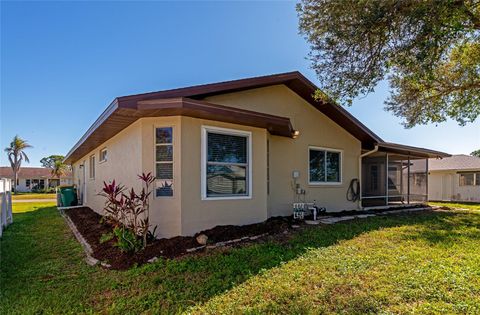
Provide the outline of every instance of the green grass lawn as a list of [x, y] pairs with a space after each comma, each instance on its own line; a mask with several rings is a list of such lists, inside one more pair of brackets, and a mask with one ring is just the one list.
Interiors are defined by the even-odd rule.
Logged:
[[193, 256], [178, 260], [165, 260], [126, 271], [111, 271], [87, 266], [83, 261], [83, 252], [54, 207], [38, 205], [35, 211], [26, 211], [15, 205], [14, 224], [7, 228], [1, 241], [0, 314], [67, 313], [110, 313], [115, 314], [196, 313], [200, 314], [243, 313], [255, 314], [272, 313], [348, 313], [353, 314], [386, 313], [480, 313], [480, 213], [472, 211], [442, 212], [377, 217], [306, 229], [297, 233], [287, 243], [269, 242], [239, 248], [219, 250], [207, 255]]
[[[13, 205], [12, 212], [15, 214], [34, 211], [45, 208], [50, 207], [55, 207], [57, 203], [53, 202], [45, 201], [47, 202], [36, 202], [28, 203], [30, 202], [20, 203], [15, 203], [11, 205]], [[14, 219], [16, 219], [17, 215], [14, 215]]]
[[37, 199], [56, 199], [56, 194], [54, 193], [20, 193], [16, 194], [12, 194], [12, 200], [18, 200]]
[[429, 202], [430, 205], [439, 206], [443, 206], [455, 209], [456, 208], [466, 209], [473, 210], [480, 210], [480, 203], [465, 203], [445, 202]]

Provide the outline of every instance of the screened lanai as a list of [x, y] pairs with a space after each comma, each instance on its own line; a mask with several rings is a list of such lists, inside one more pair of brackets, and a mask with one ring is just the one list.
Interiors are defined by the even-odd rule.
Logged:
[[373, 207], [397, 206], [428, 202], [428, 158], [441, 158], [449, 155], [444, 153], [425, 149], [417, 148], [395, 144], [383, 143], [377, 145], [373, 151], [364, 152], [361, 163], [362, 172], [361, 189], [361, 199], [362, 207], [368, 208]]

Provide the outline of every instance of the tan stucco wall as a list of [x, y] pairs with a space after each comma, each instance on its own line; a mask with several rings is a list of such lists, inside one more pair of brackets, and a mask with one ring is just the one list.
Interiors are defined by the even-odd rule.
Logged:
[[[267, 217], [266, 163], [266, 147], [267, 131], [263, 129], [186, 117], [182, 117], [182, 194], [182, 234], [187, 235], [219, 225], [242, 225], [264, 221]], [[248, 131], [252, 132], [252, 195], [251, 199], [231, 200], [202, 200], [201, 195], [201, 136], [202, 126], [209, 126]]]
[[[206, 100], [213, 103], [236, 107], [290, 118], [294, 129], [300, 130], [300, 136], [295, 139], [269, 135], [270, 151], [270, 193], [268, 197], [268, 206], [269, 216], [290, 215], [295, 194], [292, 188], [292, 173], [295, 169], [301, 173], [298, 182], [306, 191], [305, 200], [310, 201], [316, 200], [318, 205], [326, 207], [328, 211], [336, 211], [358, 209], [358, 204], [346, 200], [347, 189], [351, 179], [358, 178], [358, 159], [361, 152], [361, 143], [350, 134], [284, 85], [274, 86], [210, 97]], [[309, 146], [323, 147], [342, 150], [342, 185], [308, 185], [308, 150]]]
[[[141, 191], [141, 182], [137, 176], [143, 172], [155, 174], [155, 166], [154, 159], [155, 155], [154, 134], [155, 127], [173, 127], [174, 137], [174, 196], [158, 198], [152, 196], [150, 210], [150, 220], [152, 228], [157, 226], [157, 237], [169, 237], [181, 234], [180, 220], [181, 216], [180, 198], [181, 168], [180, 154], [181, 142], [181, 129], [179, 117], [157, 117], [153, 118], [142, 118], [131, 125], [109, 140], [87, 154], [74, 164], [74, 182], [81, 191], [83, 183], [83, 170], [78, 167], [85, 162], [86, 180], [86, 205], [102, 214], [105, 201], [104, 197], [98, 195], [103, 186], [103, 181], [109, 181], [113, 179], [129, 188], [134, 187], [137, 191]], [[95, 153], [96, 163], [96, 174], [95, 179], [89, 179], [89, 157]], [[99, 164], [99, 153], [103, 147], [107, 149], [108, 160]]]
[[[108, 182], [114, 179], [118, 183], [137, 189], [141, 187], [140, 182], [136, 179], [137, 175], [142, 172], [141, 158], [142, 154], [141, 147], [141, 122], [137, 121], [77, 161], [73, 164], [74, 182], [77, 186], [78, 191], [82, 193], [83, 185], [83, 172], [86, 171], [86, 205], [99, 213], [103, 213], [105, 198], [98, 195], [102, 190], [104, 181]], [[91, 155], [95, 155], [95, 179], [89, 179], [89, 159]], [[107, 161], [100, 163], [100, 149], [107, 148]], [[79, 168], [80, 164], [85, 164], [84, 168]]]
[[[298, 182], [306, 192], [305, 201], [316, 200], [318, 205], [326, 207], [328, 211], [335, 211], [357, 209], [359, 205], [346, 200], [346, 194], [350, 180], [358, 177], [358, 160], [361, 150], [361, 145], [359, 141], [285, 86], [284, 85], [270, 87], [212, 97], [208, 101], [219, 104], [253, 110], [290, 118], [295, 129], [300, 131], [300, 136], [296, 139], [273, 136], [264, 129], [186, 117], [164, 117], [142, 118], [74, 163], [74, 182], [81, 190], [83, 178], [83, 170], [78, 166], [85, 162], [85, 171], [87, 176], [86, 204], [101, 214], [104, 204], [104, 198], [99, 196], [104, 181], [115, 180], [129, 187], [140, 188], [140, 182], [137, 178], [138, 173], [155, 171], [155, 154], [154, 133], [155, 127], [172, 126], [174, 130], [174, 197], [154, 197], [151, 204], [151, 225], [157, 227], [157, 237], [170, 237], [178, 235], [192, 235], [199, 231], [219, 225], [240, 225], [263, 221], [271, 216], [290, 215], [295, 196], [292, 186], [292, 171], [300, 171]], [[201, 200], [201, 148], [202, 126], [210, 126], [252, 132], [252, 195], [251, 199], [229, 200]], [[337, 149], [342, 151], [342, 183], [338, 185], [308, 185], [308, 150], [309, 146]], [[93, 153], [96, 157], [96, 179], [89, 179], [89, 158]], [[270, 189], [267, 195], [267, 140], [269, 144], [270, 158]], [[106, 147], [108, 151], [108, 161], [99, 164], [99, 152]]]
[[156, 234], [160, 238], [181, 235], [181, 218], [182, 214], [181, 199], [182, 194], [181, 187], [182, 161], [181, 157], [182, 137], [181, 118], [177, 116], [175, 117], [163, 117], [141, 118], [142, 132], [142, 170], [145, 172], [152, 172], [155, 176], [155, 128], [160, 127], [173, 127], [173, 157], [174, 163], [173, 178], [173, 197], [153, 197], [150, 209], [150, 217], [152, 228], [157, 226]]

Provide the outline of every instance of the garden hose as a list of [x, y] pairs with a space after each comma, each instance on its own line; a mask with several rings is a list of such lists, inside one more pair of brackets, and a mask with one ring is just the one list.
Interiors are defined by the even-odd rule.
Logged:
[[358, 179], [356, 178], [354, 179], [352, 179], [348, 188], [346, 197], [348, 201], [350, 201], [354, 202], [359, 200], [360, 198], [360, 184]]

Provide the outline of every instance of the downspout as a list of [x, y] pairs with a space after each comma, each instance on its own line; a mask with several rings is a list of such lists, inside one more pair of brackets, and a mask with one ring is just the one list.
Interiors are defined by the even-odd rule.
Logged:
[[362, 202], [362, 161], [363, 157], [365, 157], [374, 153], [378, 151], [379, 148], [377, 143], [375, 146], [373, 150], [369, 151], [364, 153], [359, 156], [359, 177], [358, 175], [359, 181], [360, 190], [359, 192], [360, 196], [359, 201], [359, 209], [361, 210], [363, 209]]

